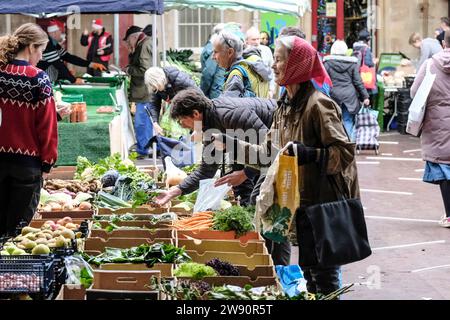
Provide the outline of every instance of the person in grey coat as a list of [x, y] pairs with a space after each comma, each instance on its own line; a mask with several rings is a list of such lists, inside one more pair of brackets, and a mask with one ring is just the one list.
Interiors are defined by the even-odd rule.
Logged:
[[[267, 99], [230, 97], [222, 96], [218, 98], [210, 100], [200, 91], [191, 88], [183, 91], [176, 95], [172, 101], [171, 112], [171, 117], [179, 122], [182, 127], [193, 130], [206, 132], [207, 130], [214, 129], [225, 133], [227, 129], [237, 130], [240, 129], [245, 130], [253, 129], [257, 132], [268, 130], [272, 123], [272, 114], [276, 107], [276, 101]], [[158, 204], [163, 205], [173, 198], [183, 194], [188, 194], [193, 192], [198, 189], [200, 180], [213, 178], [219, 168], [219, 164], [211, 164], [203, 161], [198, 169], [185, 179], [181, 184], [170, 190], [166, 193], [158, 200]], [[230, 178], [229, 185], [238, 186], [243, 183], [248, 179], [253, 179], [260, 173], [250, 168], [245, 168], [241, 171], [232, 173]], [[204, 150], [210, 143], [206, 134], [203, 135]], [[201, 124], [201, 128], [194, 128], [195, 123]]]
[[145, 74], [145, 84], [151, 94], [150, 99], [150, 111], [154, 127], [157, 134], [162, 134], [163, 130], [159, 125], [159, 119], [163, 100], [164, 101], [170, 101], [178, 92], [191, 87], [198, 88], [194, 80], [186, 73], [181, 71], [175, 67], [166, 67], [162, 68], [158, 67], [150, 67]]
[[355, 123], [355, 116], [360, 110], [362, 101], [366, 105], [370, 105], [369, 95], [363, 84], [359, 71], [358, 60], [356, 57], [350, 57], [346, 56], [348, 48], [345, 42], [337, 40], [333, 45], [331, 49], [331, 55], [324, 58], [324, 65], [326, 70], [331, 78], [333, 85], [331, 92], [331, 97], [342, 107], [343, 120], [345, 128], [350, 138], [353, 140], [353, 130]]
[[417, 65], [417, 70], [419, 70], [425, 61], [432, 57], [434, 55], [444, 50], [438, 40], [431, 38], [422, 39], [419, 33], [413, 33], [410, 37], [409, 44], [417, 49], [420, 49], [420, 57], [419, 61]]

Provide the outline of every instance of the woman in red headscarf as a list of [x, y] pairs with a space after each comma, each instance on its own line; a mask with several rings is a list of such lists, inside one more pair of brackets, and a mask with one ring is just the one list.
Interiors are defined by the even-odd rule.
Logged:
[[[343, 125], [340, 106], [328, 96], [316, 88], [327, 84], [329, 77], [315, 49], [306, 41], [297, 37], [283, 37], [276, 40], [275, 59], [273, 67], [276, 84], [286, 87], [286, 91], [279, 102], [279, 106], [275, 112], [272, 126], [263, 144], [258, 146], [241, 141], [237, 142], [238, 148], [236, 154], [246, 153], [245, 159], [257, 159], [258, 163], [246, 163], [258, 167], [268, 166], [267, 156], [274, 157], [278, 151], [290, 142], [295, 142], [288, 152], [292, 154], [296, 148], [299, 160], [301, 208], [323, 203], [338, 201], [334, 188], [328, 184], [328, 179], [321, 179], [321, 174], [333, 176], [340, 188], [349, 198], [359, 198], [359, 190], [355, 157], [355, 145], [351, 143]], [[308, 292], [328, 294], [339, 289], [340, 284], [339, 277], [340, 270], [339, 266], [324, 268], [317, 267], [309, 268], [302, 266], [307, 284]], [[328, 154], [328, 161], [324, 161], [323, 154]]]

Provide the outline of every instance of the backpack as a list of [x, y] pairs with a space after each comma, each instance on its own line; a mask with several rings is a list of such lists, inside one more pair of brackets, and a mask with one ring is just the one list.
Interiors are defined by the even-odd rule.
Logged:
[[259, 74], [252, 70], [252, 69], [245, 61], [253, 62], [257, 61], [255, 59], [261, 59], [258, 57], [254, 58], [254, 56], [250, 56], [241, 63], [233, 66], [228, 75], [232, 75], [242, 76], [243, 81], [245, 89], [244, 97], [251, 97], [268, 98], [269, 91], [270, 87], [270, 83], [261, 78]]
[[234, 65], [236, 66], [233, 66], [229, 73], [230, 76], [236, 75], [240, 76], [238, 74], [239, 72], [242, 76], [244, 87], [244, 93], [243, 97], [245, 98], [250, 97], [256, 97], [255, 91], [254, 91], [248, 74], [246, 70], [243, 66], [239, 65]]

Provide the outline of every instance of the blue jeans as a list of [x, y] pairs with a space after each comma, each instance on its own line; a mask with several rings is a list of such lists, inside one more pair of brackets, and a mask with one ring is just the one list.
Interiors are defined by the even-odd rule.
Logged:
[[152, 121], [144, 108], [147, 106], [151, 108], [152, 107], [150, 103], [136, 103], [135, 123], [134, 124], [135, 132], [137, 143], [137, 153], [140, 155], [148, 155], [148, 148], [145, 147], [153, 136], [153, 126]]
[[351, 141], [355, 141], [354, 133], [355, 119], [355, 115], [350, 114], [350, 113], [344, 103], [341, 106], [344, 126], [351, 140]]

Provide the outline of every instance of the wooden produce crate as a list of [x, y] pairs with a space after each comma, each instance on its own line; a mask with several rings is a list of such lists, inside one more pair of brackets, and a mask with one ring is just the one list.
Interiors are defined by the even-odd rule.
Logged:
[[267, 254], [255, 254], [249, 257], [244, 253], [229, 252], [211, 251], [204, 252], [203, 254], [200, 254], [195, 251], [187, 250], [186, 253], [191, 257], [193, 262], [200, 263], [205, 263], [215, 258], [225, 261], [235, 266], [244, 266], [250, 269], [254, 269], [259, 266], [273, 266], [273, 262], [271, 256]]
[[141, 271], [156, 270], [161, 272], [161, 277], [173, 277], [173, 272], [174, 268], [175, 268], [173, 264], [165, 263], [159, 263], [150, 268], [145, 264], [141, 263], [137, 264], [129, 263], [109, 263], [103, 264], [97, 269], [103, 270], [107, 270], [136, 271]]
[[160, 243], [173, 244], [173, 239], [164, 239], [156, 238], [152, 241], [148, 239], [130, 238], [110, 238], [106, 240], [101, 238], [89, 238], [85, 240], [83, 251], [89, 254], [94, 255], [102, 253], [106, 247], [119, 248], [129, 248], [138, 246], [142, 244], [149, 244]]
[[73, 210], [71, 211], [38, 211], [35, 215], [33, 219], [42, 219], [46, 220], [55, 219], [60, 219], [66, 217], [70, 217], [73, 219], [90, 219], [94, 216], [95, 212], [94, 210]]
[[51, 172], [48, 174], [47, 179], [50, 180], [54, 179], [67, 180], [73, 180], [76, 170], [76, 166], [60, 166], [58, 167], [52, 168]]
[[[158, 222], [154, 224], [149, 220], [136, 220], [134, 221], [124, 221], [114, 222], [114, 224], [120, 227], [133, 227], [137, 228], [158, 229], [163, 229], [170, 228], [173, 222], [169, 221], [164, 221]], [[109, 224], [109, 222], [107, 221], [98, 220], [95, 222], [100, 224], [102, 229], [106, 228]]]
[[202, 254], [208, 251], [213, 251], [245, 253], [247, 256], [251, 256], [255, 254], [268, 254], [268, 251], [265, 245], [264, 241], [257, 240], [253, 241], [249, 241], [246, 243], [242, 243], [237, 240], [211, 240], [209, 239], [205, 240], [183, 239], [178, 239], [177, 246], [180, 247], [185, 247], [186, 250], [195, 251], [200, 254]]
[[115, 210], [107, 209], [109, 208], [98, 208], [98, 215], [110, 215], [115, 214], [117, 215], [129, 213], [137, 215], [144, 214], [159, 214], [166, 213], [170, 212], [168, 208], [158, 208], [150, 206], [139, 206], [139, 207], [132, 209], [134, 208], [123, 208]]
[[170, 229], [161, 229], [149, 230], [145, 229], [135, 230], [134, 229], [130, 230], [113, 230], [112, 232], [108, 232], [102, 229], [92, 229], [90, 232], [89, 238], [101, 238], [106, 240], [112, 238], [131, 238], [146, 239], [153, 240], [157, 238], [164, 239], [171, 239], [175, 238], [174, 230]]
[[61, 289], [55, 300], [86, 300], [86, 289], [81, 285], [76, 285], [64, 284], [61, 288]]
[[148, 287], [151, 282], [151, 277], [161, 278], [161, 272], [157, 270], [147, 270], [143, 271], [133, 270], [98, 270], [94, 270], [94, 282], [90, 289], [86, 289], [86, 296], [87, 300], [107, 299], [112, 299], [155, 300], [159, 299], [159, 292], [153, 291]]
[[238, 240], [243, 243], [254, 240], [258, 240], [262, 241], [263, 239], [259, 233], [255, 232], [249, 232], [243, 236], [237, 237], [234, 231], [226, 232], [213, 230], [199, 231], [190, 231], [180, 230], [176, 233], [179, 239], [186, 239], [193, 238], [203, 240], [208, 240], [206, 239], [215, 240]]

